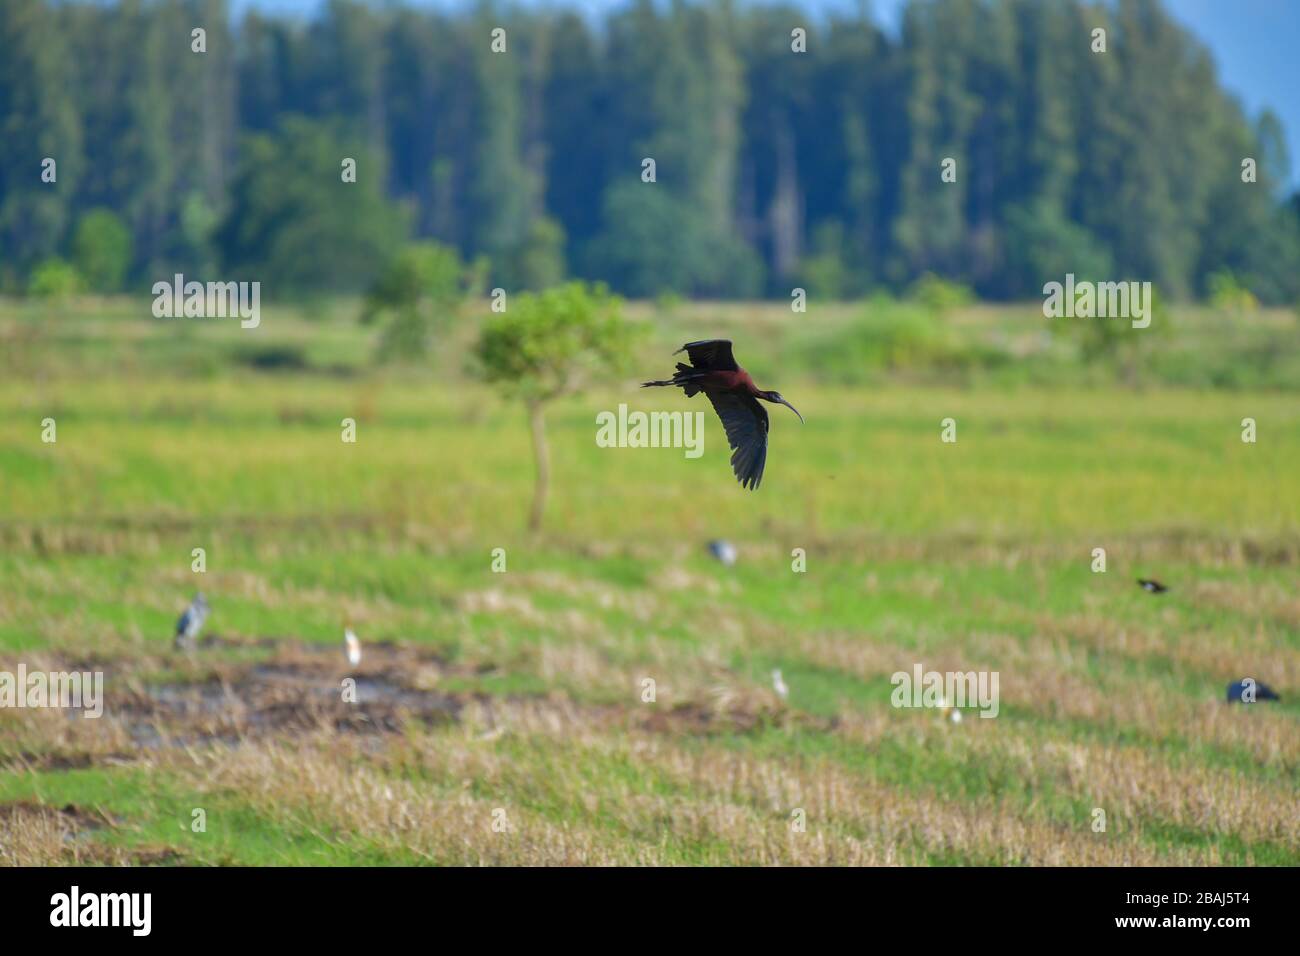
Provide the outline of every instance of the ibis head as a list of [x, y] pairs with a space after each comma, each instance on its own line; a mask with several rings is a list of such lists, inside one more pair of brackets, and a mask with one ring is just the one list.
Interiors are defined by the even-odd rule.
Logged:
[[771, 403], [781, 404], [791, 409], [799, 418], [802, 424], [804, 421], [802, 416], [794, 406], [789, 402], [777, 391], [767, 391], [765, 392], [759, 392], [758, 396]]

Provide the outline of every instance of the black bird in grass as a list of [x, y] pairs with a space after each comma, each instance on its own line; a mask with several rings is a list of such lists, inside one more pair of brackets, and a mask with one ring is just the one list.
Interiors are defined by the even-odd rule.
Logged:
[[1138, 579], [1138, 583], [1143, 590], [1149, 593], [1165, 593], [1168, 589], [1166, 586], [1155, 580], [1151, 579]]
[[749, 374], [733, 358], [731, 340], [706, 340], [685, 344], [678, 352], [687, 351], [691, 364], [678, 363], [672, 379], [646, 382], [641, 387], [664, 386], [681, 386], [688, 398], [703, 391], [722, 421], [732, 452], [732, 469], [743, 488], [756, 489], [761, 482], [767, 455], [769, 424], [768, 414], [759, 400], [786, 405], [803, 421], [801, 414], [777, 392], [758, 389]]
[[[1252, 679], [1247, 678], [1228, 685], [1227, 692], [1227, 703], [1237, 702], [1249, 703], [1245, 698], [1247, 687], [1247, 681]], [[1251, 681], [1254, 686], [1254, 697], [1255, 701], [1272, 700], [1280, 700], [1279, 696], [1270, 688], [1261, 682]]]

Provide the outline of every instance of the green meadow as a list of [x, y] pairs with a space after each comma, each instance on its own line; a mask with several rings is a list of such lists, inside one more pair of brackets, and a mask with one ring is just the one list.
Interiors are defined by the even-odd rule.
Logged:
[[[0, 709], [0, 861], [9, 864], [1300, 864], [1300, 321], [1283, 309], [1233, 315], [1171, 305], [1162, 330], [1113, 363], [1091, 361], [1034, 306], [969, 305], [940, 313], [888, 300], [791, 311], [781, 304], [629, 303], [627, 315], [646, 329], [632, 374], [556, 403], [547, 414], [553, 473], [544, 531], [525, 532], [534, 471], [524, 409], [476, 381], [469, 356], [481, 315], [469, 307], [424, 360], [377, 364], [376, 330], [358, 325], [354, 301], [267, 307], [255, 331], [230, 320], [152, 320], [145, 300], [0, 302], [0, 669], [103, 671], [104, 716], [94, 721], [53, 709]], [[781, 389], [808, 421], [774, 406], [766, 477], [756, 493], [736, 486], [721, 425], [705, 402], [636, 386], [668, 374], [682, 341], [727, 336], [761, 387]], [[892, 673], [926, 670], [998, 672], [998, 716], [891, 706]], [[632, 408], [705, 412], [705, 450], [597, 447], [596, 414]], [[172, 651], [175, 619], [200, 589], [214, 609], [196, 655]], [[1225, 686], [1244, 676], [1267, 682], [1283, 700], [1228, 706]], [[363, 662], [351, 669], [341, 653], [345, 625], [362, 637]], [[705, 546], [722, 537], [738, 547], [734, 568], [713, 560]], [[1169, 593], [1144, 594], [1135, 578], [1158, 577]], [[340, 700], [344, 679], [356, 678], [360, 700]]]

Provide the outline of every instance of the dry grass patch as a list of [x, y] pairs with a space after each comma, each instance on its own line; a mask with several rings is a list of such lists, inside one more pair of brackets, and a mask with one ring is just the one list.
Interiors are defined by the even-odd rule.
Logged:
[[133, 861], [129, 851], [89, 842], [85, 838], [93, 831], [114, 826], [113, 821], [101, 812], [83, 809], [70, 804], [60, 808], [33, 802], [21, 801], [0, 804], [0, 866], [123, 865]]

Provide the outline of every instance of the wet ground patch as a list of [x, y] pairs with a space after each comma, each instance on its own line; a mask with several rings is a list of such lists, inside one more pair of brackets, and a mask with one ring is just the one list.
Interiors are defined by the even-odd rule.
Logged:
[[[363, 665], [351, 669], [328, 650], [287, 640], [208, 641], [190, 663], [196, 678], [154, 683], [131, 683], [125, 694], [108, 694], [107, 712], [122, 723], [135, 745], [148, 749], [218, 742], [234, 744], [246, 738], [303, 734], [326, 729], [363, 734], [399, 733], [411, 722], [429, 725], [458, 720], [464, 697], [437, 691], [434, 686], [450, 666], [441, 660], [397, 644], [367, 645]], [[252, 646], [274, 650], [268, 659], [253, 663], [202, 663], [203, 651], [220, 646]]]

